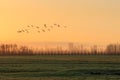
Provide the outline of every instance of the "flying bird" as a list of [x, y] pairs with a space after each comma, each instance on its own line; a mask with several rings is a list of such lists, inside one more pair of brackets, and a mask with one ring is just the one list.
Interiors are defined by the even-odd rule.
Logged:
[[40, 33], [40, 31], [37, 32]]
[[47, 28], [47, 26], [48, 25], [44, 24], [44, 27]]
[[47, 30], [50, 31], [50, 29]]
[[34, 27], [32, 24], [31, 27]]
[[21, 33], [23, 31], [18, 31], [16, 32]]
[[40, 29], [38, 28], [40, 27], [36, 26], [37, 29]]
[[22, 29], [21, 31], [24, 32], [26, 31]]
[[53, 24], [56, 26], [58, 24]]
[[[56, 27], [61, 28], [59, 27], [67, 28], [67, 26], [63, 25], [65, 26], [62, 26], [59, 24], [54, 23], [53, 25], [47, 26], [47, 24], [43, 24], [42, 30], [40, 26], [29, 25], [25, 26], [28, 28], [24, 29], [21, 29], [16, 32], [19, 33], [30, 33], [29, 29], [30, 31], [30, 27], [34, 29], [33, 30], [37, 29], [36, 32], [39, 33], [44, 32], [48, 32], [49, 30], [49, 33], [52, 29], [52, 28]], [[36, 28], [33, 28], [34, 27]], [[40, 31], [40, 29], [41, 29], [41, 30]]]
[[27, 27], [30, 27], [28, 24]]
[[57, 26], [60, 27], [59, 23]]
[[43, 32], [46, 32], [44, 31], [46, 30], [42, 29]]
[[28, 33], [30, 32], [26, 29], [24, 30]]

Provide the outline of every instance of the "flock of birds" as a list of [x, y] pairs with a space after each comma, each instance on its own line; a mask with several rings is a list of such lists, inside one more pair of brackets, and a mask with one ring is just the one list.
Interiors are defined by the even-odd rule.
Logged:
[[32, 31], [34, 29], [39, 33], [44, 32], [48, 32], [49, 31], [50, 32], [53, 28], [57, 27], [60, 28], [64, 27], [62, 28], [67, 28], [67, 26], [62, 26], [59, 24], [53, 24], [52, 26], [46, 25], [48, 24], [43, 24], [43, 26], [37, 26], [31, 25], [27, 25], [27, 28], [16, 31], [19, 33], [30, 33], [32, 28]]

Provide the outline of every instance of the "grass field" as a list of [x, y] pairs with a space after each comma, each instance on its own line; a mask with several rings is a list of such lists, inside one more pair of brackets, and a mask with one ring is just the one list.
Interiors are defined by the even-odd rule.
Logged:
[[37, 55], [33, 56], [0, 56], [0, 80], [120, 80], [120, 56], [116, 55], [116, 56], [111, 55], [107, 56], [109, 55], [89, 55], [52, 55], [53, 56], [47, 55]]

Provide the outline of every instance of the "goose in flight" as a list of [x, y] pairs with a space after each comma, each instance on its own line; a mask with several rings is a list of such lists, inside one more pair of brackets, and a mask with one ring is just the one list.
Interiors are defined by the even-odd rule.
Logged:
[[40, 31], [37, 32], [40, 33]]
[[59, 23], [57, 26], [60, 27]]
[[22, 31], [17, 31], [18, 33], [22, 33]]
[[31, 27], [34, 27], [32, 24]]
[[54, 24], [54, 26], [57, 26], [57, 24]]
[[26, 31], [22, 29], [21, 31], [24, 32]]
[[43, 32], [46, 32], [44, 31], [46, 30], [42, 29]]
[[37, 29], [39, 29], [39, 26], [36, 26]]
[[47, 28], [47, 26], [48, 25], [44, 24], [44, 27]]
[[26, 29], [24, 30], [28, 33], [30, 32]]
[[50, 29], [47, 30], [50, 31]]
[[30, 27], [28, 24], [27, 27]]
[[[27, 24], [26, 29], [21, 29], [16, 32], [19, 33], [30, 33], [30, 29], [31, 30], [30, 28], [32, 28], [35, 30], [37, 31], [35, 32], [39, 33], [44, 32], [48, 32], [49, 30], [49, 32], [54, 28], [56, 27], [61, 28], [59, 27], [63, 28], [61, 27], [66, 28], [68, 27], [65, 25], [63, 26], [59, 24], [54, 23], [53, 25], [48, 26], [47, 24], [43, 24], [43, 26], [41, 27], [37, 25], [37, 26], [32, 25], [28, 25]], [[36, 27], [34, 28], [32, 27]], [[36, 29], [37, 29], [38, 30], [36, 30]]]

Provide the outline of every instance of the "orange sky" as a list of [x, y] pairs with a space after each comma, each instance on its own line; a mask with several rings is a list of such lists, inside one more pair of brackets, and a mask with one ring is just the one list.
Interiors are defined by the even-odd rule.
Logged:
[[[5, 42], [3, 41], [12, 42], [77, 42], [82, 43], [101, 44], [115, 43], [120, 40], [120, 0], [0, 0], [0, 41]], [[39, 34], [34, 31], [29, 34], [18, 34], [17, 31], [18, 30], [25, 27], [30, 24], [37, 25], [42, 25], [45, 23], [51, 25], [55, 23], [56, 23], [69, 26], [66, 29], [64, 28], [57, 29], [57, 28], [54, 29], [50, 32], [43, 33]]]

